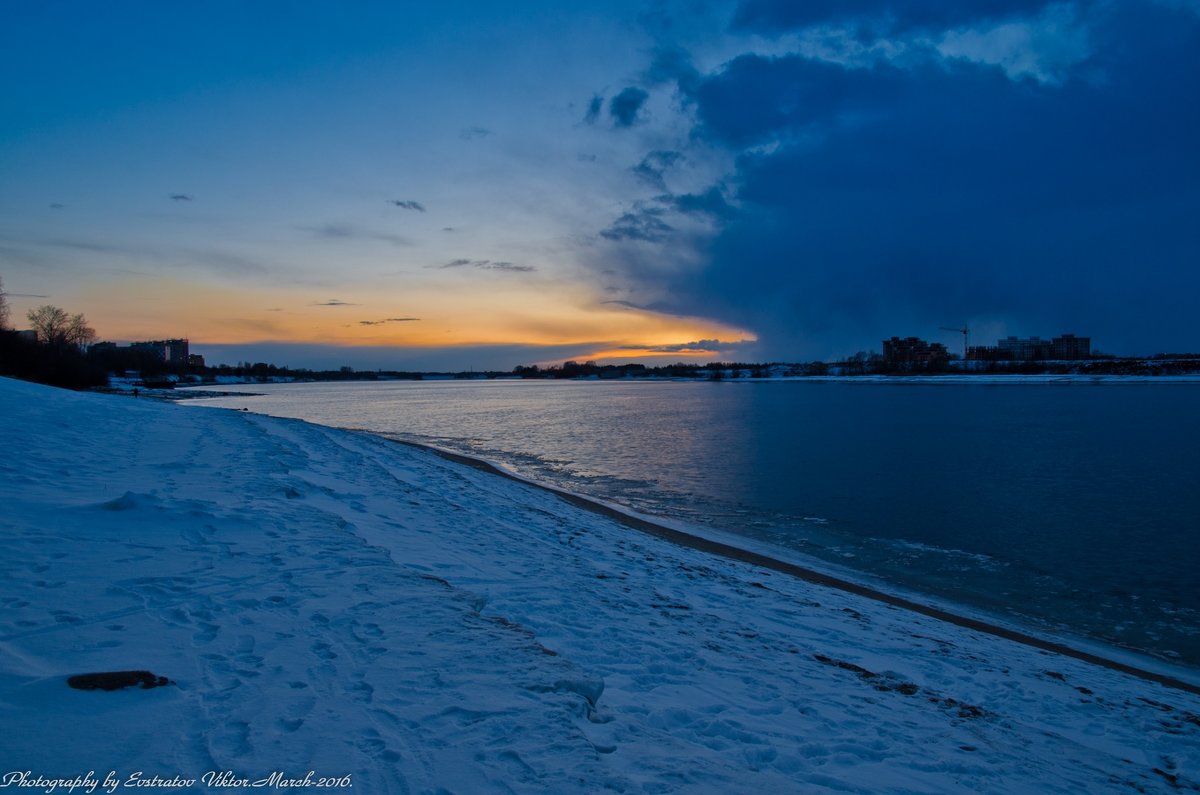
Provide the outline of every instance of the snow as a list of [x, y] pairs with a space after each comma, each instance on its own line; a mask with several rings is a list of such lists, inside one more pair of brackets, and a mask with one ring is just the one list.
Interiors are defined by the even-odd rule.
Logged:
[[[790, 793], [795, 792], [1106, 792], [1195, 790], [1200, 782], [1200, 696], [663, 540], [568, 503], [554, 494], [374, 436], [233, 411], [191, 408], [117, 395], [79, 394], [0, 379], [0, 501], [0, 786], [27, 792], [68, 791], [53, 780], [92, 777], [97, 791], [141, 789], [237, 792], [329, 776], [326, 789], [375, 793], [640, 792]], [[65, 684], [74, 673], [145, 668], [176, 683], [151, 690], [77, 691]]]

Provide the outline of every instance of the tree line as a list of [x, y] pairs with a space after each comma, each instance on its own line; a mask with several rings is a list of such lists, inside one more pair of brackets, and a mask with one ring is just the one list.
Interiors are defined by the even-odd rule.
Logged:
[[83, 314], [71, 314], [59, 307], [44, 305], [29, 311], [26, 316], [33, 334], [23, 334], [12, 329], [10, 325], [11, 310], [0, 279], [0, 374], [57, 386], [78, 389], [107, 384], [107, 371], [96, 362], [89, 360], [86, 350], [96, 339], [96, 330], [89, 326]]
[[[786, 364], [770, 363], [710, 362], [705, 364], [680, 362], [655, 366], [640, 364], [600, 364], [589, 362], [566, 361], [562, 364], [542, 367], [535, 365], [524, 365], [515, 367], [510, 374], [526, 379], [631, 378], [668, 378], [720, 380], [746, 378], [769, 378], [774, 370], [788, 376], [826, 375], [829, 367], [819, 362]], [[488, 373], [492, 377], [509, 374], [503, 373]]]

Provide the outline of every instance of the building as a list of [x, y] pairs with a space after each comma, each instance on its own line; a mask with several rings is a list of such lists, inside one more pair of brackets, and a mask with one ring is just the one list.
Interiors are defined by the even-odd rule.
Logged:
[[1035, 336], [1027, 339], [1019, 339], [1014, 336], [1009, 336], [998, 341], [997, 347], [1002, 354], [1000, 358], [1012, 360], [1027, 361], [1038, 360], [1050, 358], [1051, 342]]
[[940, 343], [930, 343], [915, 337], [900, 338], [895, 336], [882, 342], [885, 361], [890, 364], [938, 364], [948, 362], [949, 354], [947, 347]]
[[1090, 337], [1077, 337], [1072, 334], [1064, 334], [1052, 340], [1052, 358], [1059, 360], [1077, 360], [1091, 358]]
[[161, 361], [169, 365], [185, 367], [189, 362], [189, 343], [187, 339], [171, 339], [158, 341], [136, 342], [130, 344], [131, 349], [151, 352]]
[[95, 343], [89, 347], [89, 352], [101, 363], [114, 372], [133, 369], [157, 372], [168, 371], [181, 372], [190, 367], [203, 367], [203, 357], [192, 356], [189, 351], [189, 342], [186, 338], [165, 340], [134, 342], [124, 346], [108, 341]]
[[1025, 339], [1009, 336], [998, 341], [996, 346], [986, 346], [970, 347], [967, 358], [981, 360], [1040, 361], [1052, 360], [1063, 361], [1087, 359], [1091, 357], [1090, 337], [1078, 337], [1072, 334], [1064, 334], [1049, 340], [1045, 340], [1035, 336]]

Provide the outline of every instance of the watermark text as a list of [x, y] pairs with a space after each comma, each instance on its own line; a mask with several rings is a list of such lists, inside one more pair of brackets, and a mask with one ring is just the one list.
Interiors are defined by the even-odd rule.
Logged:
[[239, 790], [322, 790], [345, 789], [353, 787], [352, 775], [320, 775], [314, 770], [299, 775], [276, 770], [264, 775], [250, 776], [231, 770], [207, 771], [198, 776], [171, 775], [142, 771], [121, 772], [113, 769], [102, 775], [93, 770], [74, 776], [51, 776], [25, 770], [0, 773], [0, 789], [14, 788], [20, 791], [46, 793], [85, 793], [89, 795], [99, 792], [109, 795], [120, 790], [187, 790], [206, 789], [229, 792]]

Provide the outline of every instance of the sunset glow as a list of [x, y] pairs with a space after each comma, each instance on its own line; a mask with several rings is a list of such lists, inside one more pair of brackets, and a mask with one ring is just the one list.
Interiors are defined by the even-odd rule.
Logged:
[[1193, 217], [1200, 208], [1197, 97], [1200, 15], [1189, 3], [1032, 3], [880, 15], [878, 3], [809, 7], [766, 0], [578, 5], [534, 1], [514, 4], [171, 3], [74, 5], [70, 14], [38, 3], [9, 4], [0, 62], [0, 269], [15, 321], [45, 302], [85, 315], [103, 340], [184, 337], [215, 362], [270, 359], [281, 365], [455, 366], [465, 360], [490, 368], [569, 359], [827, 360], [879, 347], [882, 338], [913, 335], [955, 347], [964, 324], [988, 338], [1078, 333], [1111, 353], [1200, 348], [1189, 299], [1200, 287]]

